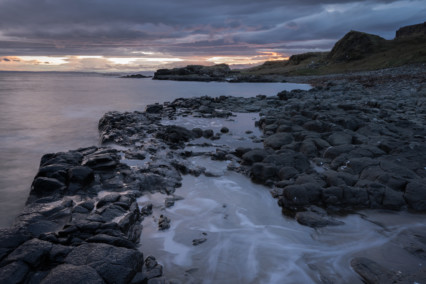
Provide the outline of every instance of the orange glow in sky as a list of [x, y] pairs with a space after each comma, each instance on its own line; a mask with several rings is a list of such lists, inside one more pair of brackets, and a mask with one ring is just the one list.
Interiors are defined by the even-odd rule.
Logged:
[[[273, 60], [285, 60], [289, 58], [279, 53], [268, 51], [259, 51], [257, 55], [251, 56], [232, 56], [228, 55], [208, 57], [183, 58], [164, 55], [151, 52], [142, 52], [134, 53], [128, 57], [111, 57], [92, 55], [68, 56], [8, 56], [0, 57], [0, 70], [9, 71], [96, 71], [100, 72], [133, 71], [155, 70], [161, 68], [181, 67], [190, 64], [199, 64], [208, 65], [225, 63], [231, 66], [235, 65], [242, 66], [250, 66]], [[142, 56], [138, 57], [139, 53]]]

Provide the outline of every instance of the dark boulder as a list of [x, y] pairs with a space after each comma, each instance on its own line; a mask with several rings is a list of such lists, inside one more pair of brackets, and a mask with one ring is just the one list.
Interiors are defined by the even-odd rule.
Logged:
[[117, 193], [113, 193], [106, 195], [99, 200], [96, 206], [96, 208], [100, 208], [107, 204], [112, 203], [118, 200], [121, 196], [121, 194]]
[[145, 111], [148, 113], [160, 113], [163, 109], [163, 105], [161, 105], [157, 103], [155, 104], [147, 105]]
[[271, 164], [263, 163], [254, 163], [251, 168], [250, 175], [253, 180], [253, 181], [263, 183], [270, 179], [276, 179], [277, 175], [278, 169], [275, 165]]
[[77, 266], [88, 265], [96, 270], [96, 271], [103, 279], [107, 283], [129, 283], [136, 273], [142, 269], [143, 254], [138, 251], [121, 247], [115, 247], [111, 245], [100, 243], [86, 243], [88, 244], [83, 244], [73, 249], [68, 255], [65, 260], [65, 263]]
[[322, 190], [320, 186], [314, 183], [312, 184], [307, 183], [302, 185], [290, 185], [284, 188], [283, 197], [279, 201], [279, 203], [282, 207], [293, 210], [295, 209], [297, 210], [306, 206], [315, 204], [319, 204], [321, 200], [321, 194]]
[[280, 149], [282, 146], [287, 145], [293, 142], [293, 138], [291, 134], [285, 133], [277, 133], [267, 137], [264, 141], [264, 143], [265, 147], [269, 147], [273, 149]]
[[365, 283], [369, 284], [392, 283], [405, 283], [400, 281], [398, 274], [391, 271], [380, 265], [374, 261], [370, 259], [363, 257], [356, 257], [351, 261], [351, 265], [355, 272], [359, 274], [362, 278]]
[[20, 261], [17, 261], [4, 266], [0, 268], [0, 283], [11, 284], [25, 283], [24, 280], [29, 271], [29, 267], [24, 263]]
[[68, 178], [70, 183], [78, 183], [83, 185], [87, 185], [91, 183], [94, 179], [94, 173], [92, 169], [88, 167], [82, 166], [75, 166], [77, 167], [73, 167], [68, 170]]
[[12, 252], [8, 256], [5, 260], [6, 263], [20, 260], [23, 261], [32, 267], [36, 267], [40, 265], [44, 260], [48, 258], [49, 253], [52, 247], [52, 245], [50, 242], [44, 241], [34, 238], [24, 243]]
[[[242, 158], [246, 164], [250, 165], [254, 163], [263, 161], [263, 160], [268, 154], [268, 152], [266, 150], [262, 149], [254, 149], [244, 153], [242, 156]], [[244, 151], [246, 150], [241, 150]]]
[[156, 133], [156, 137], [170, 143], [175, 143], [179, 144], [185, 142], [187, 142], [192, 139], [196, 137], [195, 136], [194, 132], [187, 129], [186, 128], [174, 125], [169, 125], [160, 130]]
[[163, 230], [169, 229], [170, 227], [171, 220], [166, 216], [162, 215], [160, 215], [160, 217], [158, 221], [158, 229], [162, 231]]
[[89, 284], [105, 284], [104, 280], [100, 276], [95, 269], [88, 265], [81, 265], [77, 266], [70, 264], [63, 264], [58, 266], [51, 270], [49, 274], [42, 280], [41, 284], [55, 284], [59, 282], [66, 284], [82, 283]]
[[111, 170], [115, 168], [118, 164], [117, 160], [118, 158], [114, 155], [110, 153], [103, 153], [99, 154], [91, 155], [83, 162], [83, 166], [89, 167], [90, 168], [94, 170], [104, 171], [105, 170]]
[[56, 179], [52, 178], [43, 177], [39, 177], [34, 180], [32, 187], [32, 191], [31, 192], [38, 196], [47, 196], [52, 194], [53, 193], [62, 193], [66, 189], [65, 184]]
[[421, 180], [423, 181], [412, 181], [407, 184], [405, 191], [404, 197], [409, 207], [419, 211], [426, 211], [426, 180]]
[[295, 216], [296, 221], [300, 224], [314, 228], [319, 228], [327, 226], [335, 226], [344, 224], [344, 222], [335, 219], [327, 215], [326, 211], [322, 209], [315, 206], [310, 206], [307, 211], [297, 212]]

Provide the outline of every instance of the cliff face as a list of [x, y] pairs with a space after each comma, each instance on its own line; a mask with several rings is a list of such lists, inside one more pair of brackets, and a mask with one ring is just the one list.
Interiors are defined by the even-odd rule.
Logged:
[[395, 39], [399, 39], [403, 38], [421, 36], [426, 36], [426, 22], [423, 22], [425, 23], [413, 25], [402, 27], [396, 31], [396, 35]]
[[340, 61], [351, 61], [360, 59], [373, 52], [378, 50], [385, 43], [385, 39], [378, 36], [361, 32], [354, 31], [350, 31], [341, 39], [337, 42], [329, 54], [328, 59], [339, 62]]

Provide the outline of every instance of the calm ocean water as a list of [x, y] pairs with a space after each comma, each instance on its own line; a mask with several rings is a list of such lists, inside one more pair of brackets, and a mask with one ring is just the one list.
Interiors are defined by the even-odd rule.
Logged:
[[32, 180], [37, 171], [41, 156], [45, 153], [64, 151], [98, 144], [97, 122], [105, 112], [114, 110], [121, 111], [143, 110], [148, 103], [171, 101], [178, 97], [210, 96], [226, 95], [248, 97], [260, 94], [273, 95], [283, 90], [300, 89], [309, 89], [308, 85], [280, 83], [241, 83], [237, 84], [221, 83], [158, 81], [147, 79], [124, 79], [96, 74], [74, 73], [32, 73], [0, 72], [0, 217], [0, 227], [9, 226], [24, 206]]

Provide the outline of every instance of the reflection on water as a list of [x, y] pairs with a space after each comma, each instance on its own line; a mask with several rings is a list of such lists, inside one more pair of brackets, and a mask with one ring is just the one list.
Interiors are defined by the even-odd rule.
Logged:
[[40, 159], [44, 153], [64, 151], [98, 144], [97, 122], [106, 111], [124, 111], [143, 110], [146, 105], [156, 102], [171, 101], [176, 98], [181, 97], [233, 95], [237, 96], [274, 95], [283, 89], [302, 88], [310, 88], [306, 85], [275, 83], [247, 83], [237, 84], [219, 83], [185, 82], [122, 79], [94, 74], [64, 73], [32, 73], [0, 72], [0, 187], [0, 227], [8, 226], [23, 207], [29, 191], [29, 187], [37, 170]]

